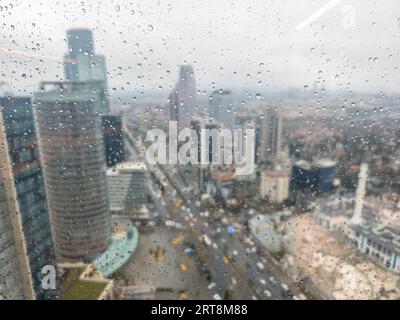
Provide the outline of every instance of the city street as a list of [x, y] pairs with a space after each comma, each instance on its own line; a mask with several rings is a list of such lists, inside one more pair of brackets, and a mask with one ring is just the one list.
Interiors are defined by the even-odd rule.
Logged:
[[[292, 295], [301, 294], [295, 285], [290, 283], [290, 278], [282, 273], [265, 255], [260, 255], [257, 249], [256, 239], [244, 230], [234, 234], [229, 234], [222, 222], [212, 218], [212, 213], [208, 218], [200, 216], [200, 208], [196, 205], [191, 192], [181, 192], [188, 187], [181, 174], [174, 174], [174, 179], [164, 166], [160, 166], [150, 168], [159, 181], [149, 182], [150, 194], [159, 212], [162, 226], [168, 220], [179, 223], [186, 240], [195, 251], [195, 258], [192, 263], [203, 269], [203, 273], [210, 273], [209, 284], [212, 289], [213, 294], [217, 294], [217, 297], [231, 299], [291, 299]], [[126, 145], [135, 158], [143, 160], [142, 152], [143, 148], [141, 142], [134, 139], [125, 126], [125, 133], [129, 143]], [[165, 192], [161, 201], [157, 197], [158, 192], [153, 186], [167, 180], [169, 188], [175, 188], [175, 197], [171, 196], [173, 192]], [[178, 199], [187, 205], [186, 210], [175, 206]], [[212, 243], [208, 246], [201, 238], [206, 235]], [[250, 238], [253, 245], [246, 244], [246, 239]], [[167, 240], [159, 237], [160, 243]], [[164, 266], [171, 268], [171, 263]]]

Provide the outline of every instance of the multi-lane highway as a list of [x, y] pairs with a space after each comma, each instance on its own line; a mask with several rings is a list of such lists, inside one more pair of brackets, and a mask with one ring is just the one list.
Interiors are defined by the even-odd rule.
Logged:
[[[214, 219], [214, 214], [204, 215], [201, 211], [188, 187], [183, 175], [178, 172], [171, 173], [171, 169], [161, 165], [151, 166], [145, 161], [149, 171], [153, 171], [158, 183], [175, 190], [175, 192], [166, 192], [161, 196], [154, 186], [154, 181], [149, 180], [148, 184], [150, 192], [161, 218], [162, 224], [169, 220], [180, 224], [185, 242], [194, 250], [195, 254], [193, 258], [197, 260], [198, 266], [210, 282], [209, 288], [214, 298], [245, 299], [291, 299], [293, 294], [300, 295], [299, 289], [289, 283], [290, 279], [281, 272], [267, 257], [260, 254], [259, 245], [254, 237], [242, 226], [241, 230], [233, 234], [228, 232], [227, 224], [218, 219]], [[144, 161], [144, 149], [141, 141], [134, 138], [129, 130], [128, 126], [124, 126], [125, 134], [127, 141], [127, 148], [130, 154], [134, 155], [134, 159]], [[176, 207], [176, 200], [181, 200], [184, 205]]]

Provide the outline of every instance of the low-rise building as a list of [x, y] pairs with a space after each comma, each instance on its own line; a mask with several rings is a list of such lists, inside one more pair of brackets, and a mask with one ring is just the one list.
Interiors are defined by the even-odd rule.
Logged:
[[262, 172], [261, 171], [260, 186], [260, 194], [262, 198], [268, 198], [271, 202], [276, 203], [281, 203], [285, 201], [289, 196], [289, 174], [285, 172], [277, 171], [271, 171], [267, 170]]
[[111, 212], [114, 214], [132, 214], [144, 205], [147, 201], [146, 174], [146, 167], [144, 163], [128, 162], [123, 162], [108, 170], [107, 173], [108, 191], [109, 195]]

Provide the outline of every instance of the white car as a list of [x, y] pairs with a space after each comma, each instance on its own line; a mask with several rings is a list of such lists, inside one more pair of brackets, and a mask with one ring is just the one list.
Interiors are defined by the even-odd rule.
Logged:
[[218, 245], [215, 243], [213, 243], [212, 246], [216, 251], [218, 249]]
[[276, 285], [277, 284], [276, 280], [272, 275], [269, 279], [270, 282]]
[[256, 265], [259, 270], [264, 270], [265, 268], [263, 263], [261, 262], [257, 262]]
[[165, 222], [165, 226], [168, 227], [175, 227], [176, 225], [176, 223], [174, 221], [170, 220], [166, 220]]
[[282, 282], [281, 286], [285, 291], [289, 291], [289, 288], [287, 284], [283, 283]]
[[266, 280], [264, 279], [260, 279], [259, 281], [262, 285], [266, 285]]
[[266, 290], [264, 290], [264, 295], [268, 297], [268, 298], [272, 297], [272, 295], [270, 291]]
[[232, 252], [233, 257], [234, 256], [238, 256], [238, 251], [234, 250]]
[[210, 239], [207, 235], [203, 235], [201, 238], [204, 243], [208, 246], [211, 246], [212, 245], [212, 241]]
[[206, 219], [209, 215], [209, 213], [205, 211], [206, 212], [200, 212], [200, 216], [202, 217], [206, 217]]
[[214, 282], [210, 283], [208, 286], [208, 290], [210, 290], [210, 291], [214, 289], [216, 287], [216, 283]]
[[216, 300], [222, 300], [222, 299], [220, 295], [216, 293], [216, 294], [213, 295], [213, 299]]

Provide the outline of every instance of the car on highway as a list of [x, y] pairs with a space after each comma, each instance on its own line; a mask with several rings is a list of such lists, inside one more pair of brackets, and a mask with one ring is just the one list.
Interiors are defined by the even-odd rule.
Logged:
[[277, 285], [277, 283], [276, 279], [272, 276], [268, 278], [270, 279], [269, 280], [272, 284]]
[[210, 291], [214, 289], [216, 287], [216, 283], [214, 282], [213, 282], [209, 284], [207, 288], [209, 289], [207, 290], [211, 290]]
[[166, 220], [165, 222], [165, 226], [169, 228], [172, 228], [176, 226], [176, 223], [174, 221], [170, 220]]
[[256, 265], [258, 269], [262, 271], [263, 269], [264, 271], [265, 267], [263, 263], [261, 262], [257, 262]]
[[209, 217], [209, 213], [206, 211], [202, 212], [200, 212], [200, 216], [202, 217], [206, 217], [205, 218]]
[[216, 300], [222, 300], [221, 296], [219, 294], [215, 293], [213, 296], [213, 299]]
[[204, 234], [204, 236], [203, 234], [200, 238], [203, 242], [204, 243], [208, 246], [211, 246], [212, 244], [212, 242], [208, 236]]
[[287, 284], [283, 283], [281, 283], [281, 287], [286, 291], [289, 291], [289, 288]]
[[264, 293], [265, 296], [269, 298], [273, 296], [272, 295], [270, 291], [266, 289], [265, 289], [263, 293]]

